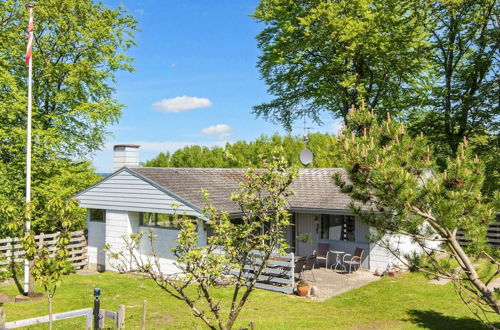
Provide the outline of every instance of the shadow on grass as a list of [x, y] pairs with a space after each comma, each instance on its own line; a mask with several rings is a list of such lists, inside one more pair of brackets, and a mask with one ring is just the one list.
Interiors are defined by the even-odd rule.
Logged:
[[23, 285], [19, 279], [19, 278], [23, 275], [18, 273], [18, 268], [17, 268], [15, 263], [11, 263], [10, 265], [10, 269], [12, 274], [12, 278], [13, 278], [18, 290], [21, 295], [24, 291]]
[[[434, 330], [447, 329], [484, 329], [490, 329], [482, 322], [474, 318], [449, 316], [439, 312], [427, 310], [410, 310], [408, 313], [410, 317], [408, 321], [409, 321], [423, 328]], [[496, 328], [500, 327], [500, 323], [495, 323], [493, 324]]]

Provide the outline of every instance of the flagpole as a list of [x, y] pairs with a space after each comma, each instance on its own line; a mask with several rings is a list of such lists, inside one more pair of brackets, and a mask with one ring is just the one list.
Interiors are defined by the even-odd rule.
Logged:
[[[31, 195], [31, 148], [32, 150], [31, 131], [32, 127], [31, 123], [32, 111], [32, 55], [30, 54], [28, 65], [28, 93], [27, 116], [27, 138], [26, 161], [26, 207], [30, 209]], [[30, 289], [30, 261], [25, 257], [24, 264], [24, 294], [28, 296]], [[27, 235], [31, 231], [31, 215], [30, 210], [27, 210], [27, 217], [25, 225]], [[33, 7], [34, 9], [34, 4], [28, 4], [31, 30], [32, 29]], [[33, 30], [27, 32], [30, 34], [33, 39]], [[31, 46], [33, 42], [31, 39]]]

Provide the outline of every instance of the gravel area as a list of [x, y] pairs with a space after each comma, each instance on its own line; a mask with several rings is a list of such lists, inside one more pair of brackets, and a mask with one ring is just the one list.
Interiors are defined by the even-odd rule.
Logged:
[[336, 272], [332, 270], [323, 268], [314, 269], [314, 273], [316, 281], [314, 281], [312, 276], [311, 271], [306, 271], [305, 276], [311, 287], [312, 286], [316, 286], [318, 290], [318, 296], [312, 298], [319, 301], [323, 301], [332, 297], [353, 289], [361, 287], [369, 283], [379, 280], [380, 277], [373, 275], [370, 271], [361, 270], [351, 273], [351, 274]]

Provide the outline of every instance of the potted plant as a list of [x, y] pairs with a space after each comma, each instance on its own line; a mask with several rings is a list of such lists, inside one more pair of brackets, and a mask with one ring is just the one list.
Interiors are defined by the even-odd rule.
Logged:
[[309, 285], [305, 279], [304, 278], [300, 278], [297, 283], [297, 291], [299, 296], [307, 296], [309, 292]]

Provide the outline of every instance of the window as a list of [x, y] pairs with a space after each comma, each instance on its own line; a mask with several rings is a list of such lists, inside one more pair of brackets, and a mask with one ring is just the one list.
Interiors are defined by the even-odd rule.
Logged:
[[89, 209], [89, 220], [95, 222], [105, 222], [106, 216], [106, 210], [98, 209]]
[[320, 238], [323, 239], [334, 240], [355, 241], [355, 216], [339, 215], [325, 215], [325, 214], [321, 216]]
[[[166, 228], [174, 228], [178, 230], [179, 226], [176, 222], [175, 218], [173, 214], [165, 214], [157, 213], [142, 212], [140, 215], [140, 226], [148, 226]], [[186, 217], [196, 222], [197, 218], [192, 216], [188, 216], [178, 215], [178, 219]]]

